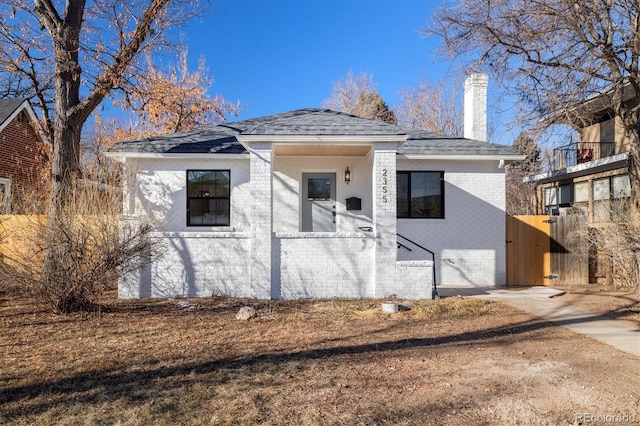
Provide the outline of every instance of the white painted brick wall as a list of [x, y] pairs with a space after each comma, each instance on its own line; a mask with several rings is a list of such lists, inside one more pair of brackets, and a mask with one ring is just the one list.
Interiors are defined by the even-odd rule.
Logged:
[[261, 298], [270, 298], [272, 294], [272, 168], [273, 161], [272, 154], [272, 145], [268, 143], [252, 143], [249, 149], [250, 153], [250, 169], [251, 177], [250, 186], [251, 190], [250, 211], [251, 247], [251, 286], [268, 289], [265, 293], [260, 295]]
[[119, 298], [159, 297], [207, 297], [217, 294], [239, 297], [264, 297], [266, 289], [255, 286], [250, 277], [250, 244], [249, 233], [226, 233], [216, 232], [198, 233], [194, 232], [182, 233], [156, 233], [152, 237], [162, 239], [164, 255], [152, 265], [119, 281]]
[[[422, 282], [431, 273], [429, 269], [396, 264], [396, 260], [429, 260], [430, 256], [418, 249], [411, 252], [396, 248], [395, 230], [436, 252], [437, 284], [452, 285], [462, 284], [483, 285], [505, 284], [505, 255], [504, 174], [497, 161], [473, 162], [398, 160], [397, 170], [445, 170], [445, 220], [424, 220], [396, 219], [396, 165], [395, 146], [378, 146], [376, 153], [367, 157], [275, 158], [272, 180], [270, 146], [256, 146], [257, 154], [252, 164], [256, 178], [253, 183], [249, 182], [250, 159], [147, 159], [138, 161], [140, 188], [132, 196], [135, 213], [149, 217], [158, 231], [157, 236], [166, 239], [168, 246], [167, 256], [155, 265], [120, 282], [120, 297], [169, 297], [177, 295], [209, 296], [213, 293], [252, 297], [359, 297], [368, 296], [383, 297], [393, 294], [409, 298], [430, 296], [430, 289], [424, 296]], [[186, 169], [230, 169], [232, 182], [231, 203], [231, 227], [186, 227]], [[333, 171], [337, 173], [338, 233], [330, 238], [299, 234], [300, 179], [302, 172]], [[362, 197], [363, 209], [359, 212], [346, 212], [345, 199], [351, 196]], [[383, 238], [375, 242], [370, 233], [343, 237], [357, 231], [357, 226], [371, 226], [375, 218], [377, 235]], [[387, 168], [387, 203], [383, 202], [381, 174]], [[342, 173], [348, 165], [354, 177], [350, 185], [344, 183]], [[273, 205], [270, 196], [271, 184], [274, 191]]]
[[[498, 168], [498, 161], [451, 162], [429, 163], [412, 160], [399, 160], [398, 170], [445, 171], [445, 219], [398, 219], [398, 232], [404, 235], [436, 253], [437, 285], [474, 285], [478, 286], [495, 285], [504, 285], [506, 280], [505, 231], [505, 206], [504, 170]], [[431, 259], [426, 253], [419, 249], [409, 252], [401, 248], [398, 251], [398, 260]]]
[[293, 234], [276, 234], [276, 247], [278, 247], [281, 278], [280, 289], [280, 296], [285, 299], [315, 297], [321, 298], [340, 297], [360, 298], [361, 297], [374, 297], [373, 273], [374, 237], [359, 233], [348, 234], [338, 233], [333, 235], [324, 233], [297, 233]]
[[187, 227], [186, 170], [230, 170], [231, 186], [231, 226], [223, 231], [249, 231], [248, 208], [250, 204], [249, 169], [249, 158], [243, 159], [211, 159], [203, 155], [202, 158], [184, 159], [145, 159], [133, 160], [129, 168], [129, 174], [136, 172], [137, 189], [131, 192], [133, 199], [125, 203], [125, 214], [147, 216], [157, 231], [168, 232], [186, 232], [219, 231], [224, 230], [219, 227], [195, 226]]
[[396, 146], [392, 144], [375, 144], [373, 155], [373, 172], [372, 176], [374, 191], [374, 202], [373, 217], [376, 239], [375, 262], [375, 297], [382, 297], [395, 292], [396, 230], [397, 221], [396, 216], [397, 209], [396, 195]]
[[[203, 155], [202, 158], [180, 159], [161, 158], [129, 160], [128, 168], [130, 181], [128, 187], [135, 190], [126, 192], [125, 213], [150, 221], [156, 231], [154, 235], [166, 242], [164, 256], [153, 265], [120, 280], [118, 293], [120, 298], [143, 297], [210, 296], [214, 293], [251, 297], [264, 296], [266, 291], [254, 287], [251, 281], [250, 272], [249, 206], [250, 202], [249, 173], [249, 158], [241, 159], [211, 158]], [[187, 226], [186, 207], [186, 170], [231, 170], [231, 227]]]
[[392, 295], [404, 299], [429, 299], [432, 297], [433, 267], [433, 262], [429, 261], [397, 261], [395, 269], [395, 280], [394, 293], [390, 293], [387, 297]]

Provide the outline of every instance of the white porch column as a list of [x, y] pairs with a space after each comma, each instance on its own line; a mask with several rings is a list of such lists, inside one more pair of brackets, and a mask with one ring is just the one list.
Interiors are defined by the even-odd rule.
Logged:
[[380, 298], [386, 297], [394, 293], [396, 253], [397, 249], [396, 242], [397, 205], [396, 194], [396, 159], [397, 143], [380, 143], [374, 145], [373, 172], [373, 190], [374, 194], [373, 207], [373, 217], [376, 240], [375, 251], [375, 297]]
[[254, 142], [249, 145], [250, 159], [250, 177], [251, 199], [250, 219], [251, 239], [251, 286], [257, 298], [271, 298], [272, 248], [272, 162], [273, 158], [272, 143]]

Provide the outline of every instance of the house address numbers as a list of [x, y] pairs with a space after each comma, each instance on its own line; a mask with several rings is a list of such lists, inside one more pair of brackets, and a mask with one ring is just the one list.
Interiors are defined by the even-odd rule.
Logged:
[[387, 188], [388, 182], [388, 169], [384, 168], [383, 170], [382, 168], [382, 199], [383, 203], [387, 203], [388, 201], [387, 192], [388, 194], [388, 186]]

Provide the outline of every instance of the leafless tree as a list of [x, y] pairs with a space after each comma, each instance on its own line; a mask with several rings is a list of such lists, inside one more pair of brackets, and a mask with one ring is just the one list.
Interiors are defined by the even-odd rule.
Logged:
[[640, 292], [640, 270], [637, 266], [640, 260], [640, 214], [629, 214], [630, 202], [629, 198], [612, 198], [608, 200], [599, 200], [598, 218], [593, 220], [585, 213], [580, 214], [580, 219], [584, 224], [568, 236], [583, 241], [577, 254], [581, 256], [584, 261], [594, 262], [597, 269], [604, 273], [606, 283], [618, 288]]
[[381, 120], [389, 123], [396, 124], [397, 120], [394, 113], [379, 94], [376, 89], [371, 75], [363, 73], [354, 76], [353, 72], [349, 71], [346, 77], [335, 82], [333, 86], [331, 97], [323, 101], [323, 107], [334, 110], [344, 112], [366, 118]]
[[537, 174], [541, 172], [541, 163], [540, 161], [541, 151], [533, 137], [526, 133], [521, 133], [513, 143], [513, 147], [521, 154], [527, 157], [523, 160], [506, 166], [506, 210], [508, 215], [531, 215], [536, 214], [536, 190], [535, 183], [531, 182], [524, 182], [524, 178], [528, 176]]
[[440, 36], [443, 41], [442, 51], [471, 62], [471, 68], [486, 70], [517, 91], [533, 112], [532, 119], [562, 113], [568, 121], [580, 126], [588, 118], [578, 106], [590, 97], [601, 95], [605, 107], [611, 110], [623, 125], [626, 138], [631, 141], [632, 166], [631, 171], [634, 199], [638, 199], [640, 180], [640, 2], [625, 0], [598, 0], [583, 2], [572, 0], [463, 0], [454, 6], [436, 9], [430, 26], [423, 32]]
[[0, 6], [0, 81], [12, 86], [13, 92], [29, 98], [44, 116], [44, 127], [51, 145], [51, 197], [48, 217], [42, 283], [44, 287], [65, 286], [72, 282], [72, 271], [66, 261], [72, 254], [73, 246], [59, 233], [64, 226], [67, 203], [72, 200], [80, 170], [79, 163], [81, 134], [86, 120], [104, 98], [115, 90], [134, 85], [144, 76], [145, 63], [140, 54], [151, 50], [171, 47], [171, 36], [177, 35], [175, 28], [185, 21], [202, 13], [203, 7], [200, 2], [192, 0], [150, 0], [146, 2], [132, 2], [112, 0], [96, 0], [88, 3], [84, 0], [68, 0], [64, 2], [49, 0], [5, 0]]
[[[470, 62], [472, 68], [486, 70], [518, 93], [526, 105], [531, 119], [557, 117], [577, 128], [590, 124], [592, 109], [609, 111], [621, 125], [623, 136], [630, 144], [630, 176], [632, 205], [637, 210], [640, 198], [640, 2], [624, 0], [597, 0], [585, 2], [570, 0], [463, 0], [454, 6], [441, 8], [434, 13], [432, 25], [424, 32], [442, 36], [444, 52]], [[633, 261], [634, 273], [630, 275], [635, 278], [640, 265]], [[618, 251], [635, 250], [633, 244], [628, 244], [624, 250], [619, 246]], [[628, 220], [634, 219], [636, 215], [628, 215]], [[542, 123], [554, 123], [548, 119]]]
[[456, 91], [448, 89], [442, 79], [438, 84], [432, 84], [425, 80], [421, 80], [417, 85], [401, 90], [401, 103], [395, 110], [400, 124], [414, 128], [418, 128], [437, 133], [461, 137], [464, 133], [463, 125], [464, 121], [462, 108], [456, 97]]
[[[138, 138], [175, 132], [181, 132], [226, 122], [227, 115], [237, 115], [240, 111], [240, 104], [230, 102], [220, 96], [211, 96], [206, 92], [213, 83], [213, 78], [208, 75], [204, 59], [201, 58], [197, 69], [190, 71], [187, 59], [187, 49], [182, 49], [178, 55], [176, 63], [162, 69], [154, 64], [149, 54], [146, 55], [147, 71], [144, 79], [126, 93], [122, 99], [116, 100], [115, 104], [121, 107], [124, 112], [132, 112], [133, 126], [127, 131], [131, 136]], [[124, 139], [125, 135], [118, 135], [120, 139]]]

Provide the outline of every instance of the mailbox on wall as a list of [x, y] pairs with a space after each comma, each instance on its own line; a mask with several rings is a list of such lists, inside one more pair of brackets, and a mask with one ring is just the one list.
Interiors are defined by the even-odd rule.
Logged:
[[346, 199], [346, 209], [349, 210], [361, 210], [361, 199], [356, 197], [351, 197]]

